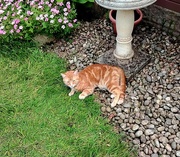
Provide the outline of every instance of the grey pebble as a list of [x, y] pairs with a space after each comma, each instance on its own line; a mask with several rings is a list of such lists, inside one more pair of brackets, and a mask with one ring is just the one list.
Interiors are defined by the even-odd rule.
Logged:
[[159, 138], [159, 141], [164, 144], [166, 144], [168, 141], [169, 140], [165, 137], [163, 136]]
[[135, 131], [139, 129], [139, 125], [135, 124], [132, 126], [132, 130]]
[[145, 135], [149, 136], [150, 135], [154, 134], [154, 129], [146, 129], [145, 131]]
[[156, 129], [160, 132], [164, 131], [165, 127], [163, 126], [161, 126]]
[[165, 147], [170, 153], [172, 150], [172, 149], [170, 145], [168, 144], [167, 143]]
[[135, 134], [136, 137], [138, 137], [142, 136], [143, 132], [144, 131], [138, 130]]
[[159, 157], [158, 154], [152, 154], [151, 157]]
[[172, 89], [173, 87], [173, 85], [172, 84], [168, 84], [167, 87], [167, 89]]
[[176, 107], [172, 107], [171, 110], [174, 114], [175, 113], [179, 111], [180, 110]]
[[180, 157], [180, 150], [178, 151], [176, 151], [176, 156], [179, 157]]
[[176, 147], [176, 142], [173, 141], [171, 144], [172, 149], [174, 149], [175, 151]]
[[147, 120], [142, 120], [141, 124], [142, 122], [142, 125], [146, 125], [150, 122]]
[[149, 82], [153, 81], [152, 80], [151, 76], [147, 75], [146, 78], [147, 81]]

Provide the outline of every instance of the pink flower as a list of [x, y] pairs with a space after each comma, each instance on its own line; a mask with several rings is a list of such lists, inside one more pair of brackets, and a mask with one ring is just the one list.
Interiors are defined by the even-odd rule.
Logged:
[[13, 13], [12, 16], [15, 16], [16, 14], [17, 13]]
[[62, 19], [58, 19], [58, 22], [61, 23], [62, 21]]
[[45, 3], [42, 1], [37, 5], [43, 5]]
[[27, 11], [27, 15], [29, 16], [31, 12], [32, 11]]
[[15, 32], [14, 31], [13, 29], [11, 30], [10, 31], [11, 34]]
[[20, 29], [17, 29], [16, 32], [19, 33], [20, 33]]
[[29, 19], [26, 17], [23, 19], [26, 21]]
[[54, 8], [53, 9], [52, 7], [51, 12], [55, 14], [59, 14], [59, 10], [58, 10]]
[[73, 27], [72, 23], [68, 23], [69, 28], [70, 27]]
[[21, 21], [19, 19], [15, 19], [12, 21], [16, 24], [17, 24]]
[[6, 32], [5, 31], [0, 29], [0, 34], [6, 34]]
[[64, 5], [63, 2], [57, 3], [59, 6], [63, 6]]
[[68, 20], [64, 20], [63, 24], [64, 22], [64, 24], [68, 23]]
[[77, 19], [74, 19], [73, 22], [76, 23], [77, 21]]
[[66, 6], [69, 10], [71, 8], [70, 3], [71, 2], [68, 2], [67, 1]]
[[7, 16], [4, 16], [3, 19], [6, 20], [7, 18]]
[[16, 23], [14, 26], [15, 31], [17, 29], [18, 25]]
[[34, 13], [28, 10], [27, 13], [28, 16], [32, 15]]
[[30, 6], [33, 6], [34, 5], [34, 1], [33, 0], [30, 4]]
[[45, 21], [48, 21], [50, 19], [46, 18], [45, 17]]

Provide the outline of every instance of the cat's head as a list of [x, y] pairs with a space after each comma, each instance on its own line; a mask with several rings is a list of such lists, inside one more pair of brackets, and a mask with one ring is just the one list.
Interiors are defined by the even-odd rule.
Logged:
[[62, 79], [63, 77], [63, 82], [68, 86], [71, 88], [74, 88], [79, 82], [79, 78], [78, 71], [68, 71], [64, 73], [61, 73]]

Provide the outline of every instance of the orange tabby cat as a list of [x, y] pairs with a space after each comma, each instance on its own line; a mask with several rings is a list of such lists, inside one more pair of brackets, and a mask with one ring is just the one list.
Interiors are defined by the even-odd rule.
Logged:
[[120, 68], [103, 64], [95, 64], [88, 66], [80, 72], [76, 71], [68, 71], [65, 73], [60, 73], [63, 78], [64, 83], [71, 88], [71, 93], [70, 91], [69, 96], [73, 95], [75, 91], [79, 91], [83, 92], [79, 95], [79, 99], [83, 99], [89, 95], [93, 93], [94, 89], [97, 87], [101, 88], [106, 89], [110, 92], [111, 92], [114, 97], [114, 99], [112, 103], [111, 102], [111, 107], [114, 107], [117, 103], [120, 104], [124, 102], [125, 92], [126, 87], [125, 76], [124, 71]]

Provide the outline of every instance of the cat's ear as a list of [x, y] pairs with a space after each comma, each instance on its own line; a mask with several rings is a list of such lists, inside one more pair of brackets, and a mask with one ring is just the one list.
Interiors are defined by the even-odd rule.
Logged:
[[74, 75], [77, 75], [78, 74], [78, 70], [75, 70], [74, 73]]
[[66, 75], [62, 73], [61, 72], [61, 76], [64, 78]]

